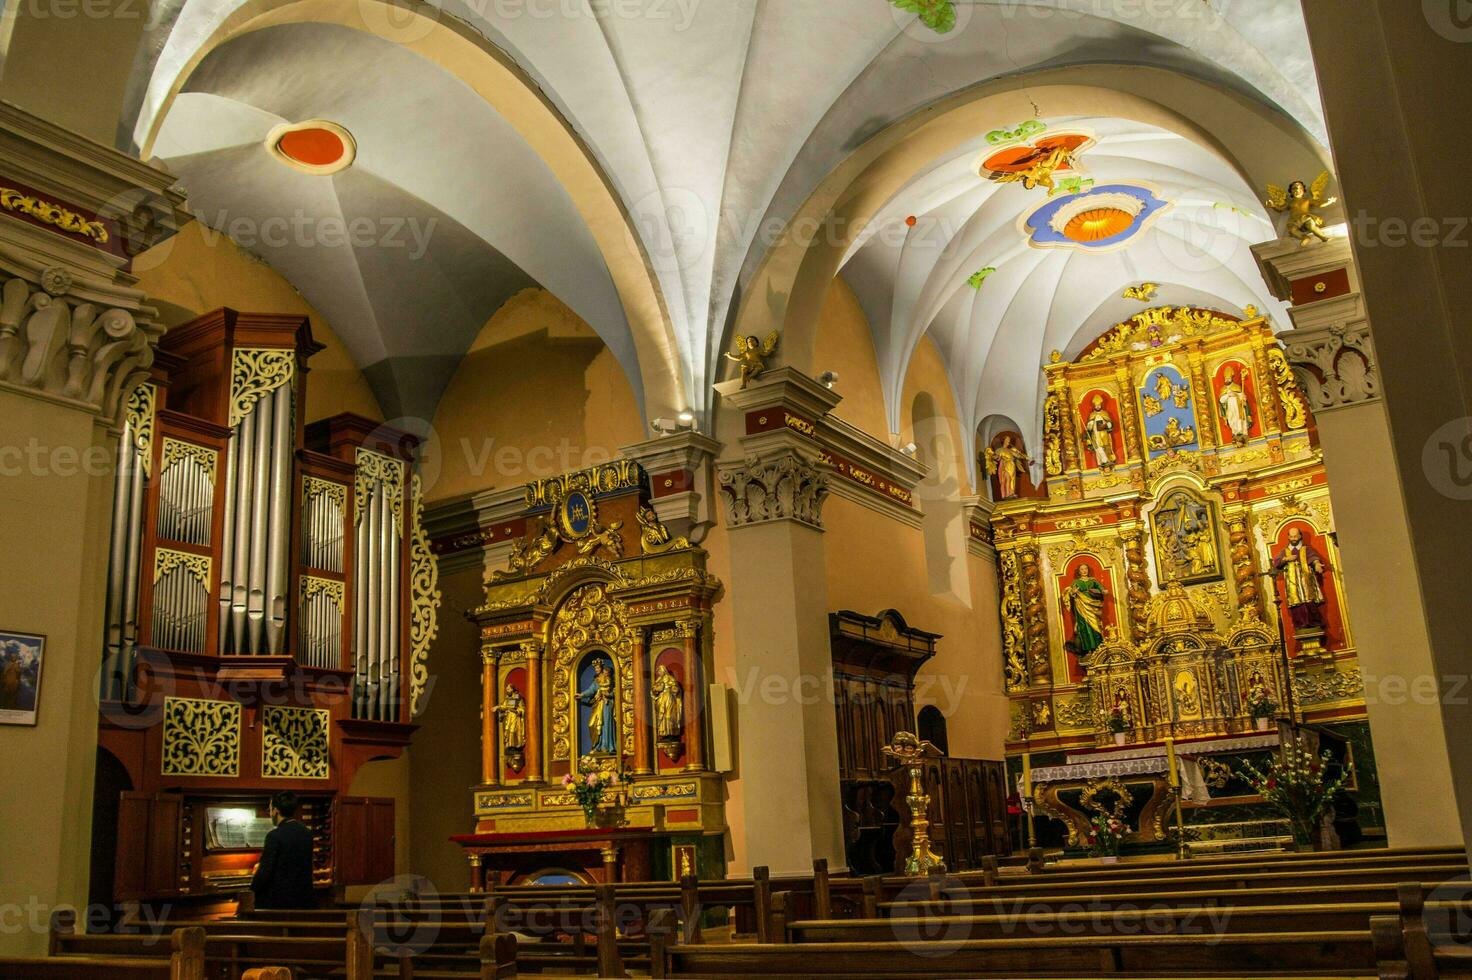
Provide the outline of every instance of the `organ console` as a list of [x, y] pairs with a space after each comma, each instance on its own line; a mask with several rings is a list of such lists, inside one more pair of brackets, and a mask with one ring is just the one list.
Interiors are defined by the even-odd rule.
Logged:
[[[240, 884], [240, 874], [212, 872], [186, 815], [224, 808], [262, 812], [269, 793], [289, 787], [310, 800], [319, 841], [321, 884], [370, 883], [393, 874], [391, 845], [383, 862], [361, 860], [371, 842], [343, 839], [344, 828], [384, 827], [382, 800], [372, 801], [374, 819], [338, 818], [335, 811], [361, 802], [344, 796], [358, 767], [372, 759], [398, 756], [413, 730], [412, 716], [428, 675], [424, 657], [437, 628], [437, 569], [422, 527], [416, 437], [358, 416], [342, 414], [306, 424], [309, 361], [320, 349], [305, 317], [244, 313], [222, 308], [168, 332], [150, 378], [130, 396], [117, 467], [101, 677], [101, 746], [118, 764], [99, 766], [99, 805], [122, 792], [126, 799], [117, 826], [115, 899], [170, 897]], [[181, 874], [147, 874], [126, 865], [131, 859], [165, 861], [157, 841], [175, 841]], [[353, 872], [344, 876], [339, 858], [351, 853]], [[235, 848], [231, 870], [250, 857]]]

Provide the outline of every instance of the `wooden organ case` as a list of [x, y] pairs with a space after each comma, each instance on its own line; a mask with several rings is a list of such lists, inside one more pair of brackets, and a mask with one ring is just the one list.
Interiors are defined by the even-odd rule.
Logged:
[[[904, 801], [908, 790], [908, 770], [894, 766], [883, 750], [899, 731], [917, 732], [914, 683], [917, 672], [934, 655], [940, 635], [910, 627], [897, 611], [887, 610], [873, 617], [846, 610], [830, 614], [830, 637], [836, 698], [841, 794], [844, 810], [847, 864], [855, 874], [889, 873], [902, 869], [910, 838], [910, 813]], [[935, 849], [953, 870], [979, 866], [983, 855], [1010, 853], [1003, 762], [944, 757], [927, 760], [925, 778], [931, 799], [930, 832]]]
[[240, 313], [223, 308], [172, 330], [164, 337], [151, 379], [132, 393], [119, 452], [102, 668], [96, 834], [110, 841], [117, 858], [111, 874], [94, 874], [93, 900], [109, 903], [185, 898], [224, 902], [246, 884], [259, 854], [270, 794], [290, 788], [302, 799], [299, 818], [316, 832], [316, 880], [321, 887], [374, 883], [394, 875], [393, 800], [345, 796], [361, 764], [402, 754], [427, 676], [426, 654], [437, 627], [437, 567], [422, 526], [414, 437], [350, 414], [305, 425], [309, 359], [320, 350], [304, 317]]

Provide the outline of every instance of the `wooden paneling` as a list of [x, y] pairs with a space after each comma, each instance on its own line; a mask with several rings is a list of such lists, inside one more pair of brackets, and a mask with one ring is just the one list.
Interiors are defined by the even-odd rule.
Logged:
[[393, 798], [338, 797], [333, 821], [337, 860], [337, 885], [377, 884], [395, 875], [395, 811]]

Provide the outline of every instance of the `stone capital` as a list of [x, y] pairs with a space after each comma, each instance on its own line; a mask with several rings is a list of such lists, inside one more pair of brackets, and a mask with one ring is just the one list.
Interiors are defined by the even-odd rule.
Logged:
[[725, 508], [727, 526], [733, 529], [779, 521], [790, 521], [822, 530], [821, 510], [828, 493], [829, 476], [812, 457], [789, 448], [777, 448], [763, 456], [750, 455], [741, 460], [720, 464], [717, 469], [717, 483]]
[[1353, 323], [1329, 325], [1308, 330], [1295, 330], [1279, 335], [1288, 361], [1313, 411], [1317, 413], [1380, 400], [1380, 382], [1377, 359], [1368, 322], [1362, 319]]

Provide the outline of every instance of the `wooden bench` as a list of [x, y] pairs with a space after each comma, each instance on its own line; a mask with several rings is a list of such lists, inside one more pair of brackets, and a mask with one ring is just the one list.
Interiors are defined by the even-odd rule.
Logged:
[[206, 980], [203, 930], [181, 927], [171, 933], [166, 947], [158, 949], [152, 957], [72, 956], [49, 956], [45, 958], [0, 958], [0, 977], [25, 978], [29, 980]]
[[1285, 975], [1374, 976], [1379, 950], [1369, 929], [1356, 930], [1306, 933], [1285, 932], [1206, 935], [1037, 937], [956, 941], [820, 943], [801, 944], [665, 945], [664, 936], [656, 937], [652, 977], [760, 976], [767, 979], [822, 976], [875, 977], [1091, 976], [1116, 974], [1209, 975], [1259, 978]]

